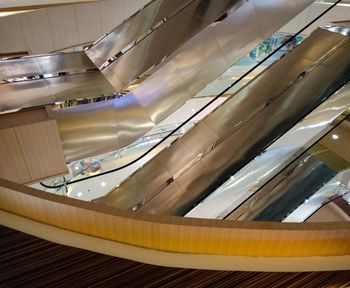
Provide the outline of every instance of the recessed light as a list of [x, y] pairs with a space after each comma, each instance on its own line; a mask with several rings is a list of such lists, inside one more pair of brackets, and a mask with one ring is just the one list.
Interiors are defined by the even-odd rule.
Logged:
[[106, 183], [104, 182], [102, 182], [100, 183], [102, 187], [105, 187], [106, 185]]
[[82, 195], [82, 192], [78, 192], [77, 195], [79, 197], [83, 196]]
[[332, 139], [336, 140], [340, 138], [339, 137], [337, 134], [333, 134], [332, 137]]

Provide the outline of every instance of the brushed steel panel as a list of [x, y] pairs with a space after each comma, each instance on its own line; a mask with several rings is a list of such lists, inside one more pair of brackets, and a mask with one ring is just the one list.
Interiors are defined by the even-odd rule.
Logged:
[[4, 111], [14, 109], [34, 106], [41, 105], [41, 103], [54, 103], [53, 97], [51, 97], [49, 89], [46, 85], [45, 80], [41, 79], [34, 81], [24, 81], [15, 83], [7, 84], [0, 84], [0, 95], [1, 93], [0, 102], [0, 111]]
[[182, 197], [183, 196], [183, 192], [179, 186], [175, 183], [172, 185], [168, 186], [160, 193], [153, 198], [152, 201], [148, 202], [143, 206], [139, 209], [139, 211], [151, 214], [162, 214], [166, 215], [171, 209], [171, 208], [177, 201], [177, 199]]
[[[259, 18], [259, 25], [256, 25], [256, 29], [260, 30], [263, 34], [267, 29], [271, 29], [274, 31], [278, 30], [280, 27], [279, 23], [283, 22], [287, 18], [291, 19], [294, 15], [295, 11], [299, 9], [299, 6], [296, 5], [296, 1], [286, 0], [281, 0], [277, 1], [273, 0], [263, 0], [265, 1], [257, 0], [252, 0], [256, 13]], [[271, 23], [272, 16], [274, 19], [274, 23]], [[309, 1], [310, 5], [313, 1]], [[305, 7], [301, 9], [302, 11]]]
[[[226, 25], [221, 25], [220, 29], [216, 29], [215, 38], [219, 45], [226, 59], [227, 63], [232, 64], [231, 59], [235, 58], [238, 59], [253, 49], [256, 45], [264, 40], [265, 36], [269, 35], [275, 30], [267, 29], [263, 34], [255, 27], [259, 25], [257, 15], [252, 1], [242, 1], [227, 12], [227, 18], [223, 21]], [[243, 50], [245, 53], [241, 54]], [[245, 28], [249, 27], [249, 29]]]
[[243, 2], [240, 0], [234, 0], [236, 1], [228, 0], [219, 0], [221, 1], [213, 0], [208, 0], [204, 1], [198, 0], [192, 4], [187, 7], [181, 12], [204, 23], [210, 23], [215, 21], [229, 9], [231, 8], [233, 4]]
[[174, 110], [181, 106], [190, 94], [187, 86], [183, 85], [183, 81], [177, 70], [175, 64], [172, 62], [169, 63], [150, 77], [133, 90], [132, 92], [135, 97], [144, 108], [155, 123], [158, 123]]
[[[192, 192], [193, 190], [197, 190], [203, 191], [210, 183], [210, 171], [199, 161], [192, 166], [196, 169], [192, 169], [188, 170], [181, 175], [175, 180], [177, 185], [182, 189], [178, 191], [182, 194], [171, 197], [174, 200], [170, 206], [169, 204], [166, 214], [171, 215], [184, 215], [187, 211], [191, 209], [193, 204], [198, 200], [198, 194]], [[156, 210], [155, 206], [152, 208]]]
[[191, 95], [194, 95], [212, 81], [213, 81], [213, 75], [219, 76], [222, 72], [228, 69], [231, 63], [227, 63], [219, 45], [215, 38], [215, 27], [208, 27], [206, 33], [201, 33], [196, 37], [195, 41], [192, 41], [183, 47], [183, 52], [172, 59], [175, 62], [176, 68], [182, 79], [186, 83]]
[[128, 45], [141, 37], [151, 29], [161, 20], [175, 13], [185, 5], [195, 0], [179, 0], [175, 1], [169, 0], [157, 0], [149, 3], [141, 10], [132, 16], [96, 43], [85, 52], [98, 68], [107, 60], [111, 58]]
[[[237, 217], [239, 212], [239, 220], [252, 219], [256, 215], [263, 210], [265, 206], [282, 196], [285, 189], [291, 184], [287, 183], [292, 179], [292, 182], [296, 180], [300, 177], [307, 175], [314, 166], [320, 164], [320, 161], [306, 153], [285, 170], [276, 177], [275, 177], [261, 189], [255, 193], [254, 202], [248, 201], [245, 203], [238, 209], [237, 213], [233, 213], [229, 216], [230, 218]], [[278, 191], [282, 194], [280, 196]]]
[[344, 55], [350, 51], [350, 43], [348, 42], [346, 43], [345, 43], [335, 51], [333, 56], [332, 59], [326, 59], [322, 62], [322, 66], [323, 66], [334, 71], [339, 71], [339, 73], [341, 73], [348, 74], [349, 72], [348, 68], [348, 64], [345, 60], [343, 56]]
[[[177, 49], [222, 15], [228, 9], [241, 0], [225, 0], [221, 1], [207, 0], [195, 0], [188, 5], [173, 17], [171, 18], [141, 41], [136, 45], [132, 47], [124, 54], [115, 61], [109, 65], [113, 71], [123, 83], [127, 85], [154, 65], [158, 65], [165, 57], [167, 57]], [[118, 90], [124, 88], [117, 86], [118, 83], [110, 83]]]
[[87, 98], [99, 96], [105, 94], [109, 95], [113, 93], [113, 89], [102, 75], [100, 72], [88, 72], [90, 73], [75, 74], [66, 76], [62, 76], [42, 79], [14, 82], [12, 83], [0, 84], [0, 111], [44, 105], [60, 101], [81, 98]]
[[[211, 218], [223, 218], [242, 203], [246, 199], [251, 196], [252, 200], [246, 201], [254, 203], [257, 198], [252, 194], [276, 175], [313, 144], [322, 135], [326, 133], [346, 115], [350, 113], [348, 109], [350, 106], [350, 84], [346, 85], [320, 106], [270, 146], [259, 156], [241, 169], [203, 201], [186, 215], [190, 217]], [[238, 211], [233, 214], [241, 215], [241, 208]]]
[[64, 149], [66, 162], [68, 162], [86, 157], [118, 149], [132, 142], [152, 128], [154, 124], [132, 95], [128, 94], [127, 96], [103, 102], [95, 103], [54, 111], [49, 115], [57, 121]]
[[16, 77], [20, 77], [46, 74], [62, 72], [83, 72], [89, 69], [96, 69], [96, 67], [91, 61], [85, 54], [80, 52], [74, 53], [68, 53], [32, 56], [24, 57], [13, 59], [4, 60], [0, 60], [0, 80]]
[[[155, 123], [160, 122], [167, 115], [173, 111], [207, 84], [208, 82], [216, 79], [221, 73], [225, 71], [224, 60], [228, 66], [250, 51], [251, 45], [255, 46], [259, 41], [267, 36], [273, 30], [268, 30], [258, 37], [249, 33], [251, 30], [255, 31], [256, 22], [250, 20], [252, 19], [256, 20], [257, 14], [250, 11], [255, 11], [254, 5], [249, 2], [237, 1], [236, 5], [229, 11], [227, 16], [224, 20], [212, 27], [207, 28], [199, 35], [190, 41], [165, 61], [165, 64], [137, 87], [133, 89], [133, 93], [140, 103], [148, 112]], [[233, 25], [238, 22], [232, 21], [238, 17], [241, 29], [234, 29]], [[206, 58], [211, 52], [213, 57]], [[206, 45], [203, 45], [202, 39], [205, 39]], [[182, 77], [180, 78], [176, 75], [177, 71]], [[171, 77], [177, 77], [175, 82]], [[166, 75], [171, 72], [174, 76]], [[159, 83], [163, 83], [162, 87], [159, 87]], [[247, 36], [242, 32], [248, 32]], [[306, 2], [305, 7], [310, 3]], [[222, 41], [227, 39], [231, 41]], [[218, 43], [221, 45], [218, 49]], [[167, 91], [166, 95], [162, 94]]]
[[[122, 208], [132, 209], [137, 210], [150, 200], [162, 190], [166, 188], [170, 182], [171, 176], [165, 168], [160, 172], [157, 168], [163, 165], [156, 157], [150, 162], [149, 166], [151, 169], [144, 174], [144, 171], [141, 171], [142, 181], [136, 180], [137, 181], [132, 180], [124, 185], [117, 193], [113, 193], [111, 197], [105, 198], [102, 200], [104, 204], [111, 206]], [[152, 187], [153, 194], [149, 193], [144, 193], [143, 187]], [[161, 186], [158, 185], [161, 183]]]
[[113, 68], [114, 67], [108, 67], [103, 71], [103, 75], [113, 87], [115, 90], [119, 90], [114, 88], [115, 87], [125, 87], [128, 85], [125, 83], [114, 73]]
[[209, 128], [204, 121], [193, 127], [191, 132], [184, 135], [177, 141], [176, 145], [183, 145], [187, 147], [191, 151], [195, 158], [199, 159], [208, 153], [212, 148], [214, 144], [219, 138], [214, 131]]
[[[201, 162], [194, 164], [178, 177], [173, 180], [182, 188], [184, 195], [170, 210], [177, 215], [181, 215], [184, 207], [192, 206], [188, 199], [199, 199], [215, 187], [216, 183], [221, 183], [246, 163], [260, 153], [273, 140], [296, 124], [297, 118], [313, 109], [332, 93], [333, 88], [349, 81], [349, 73], [344, 73], [350, 68], [350, 58], [344, 50], [339, 50], [346, 63], [340, 71], [332, 71], [332, 58], [337, 64], [339, 53], [334, 53], [340, 44], [345, 45], [343, 40], [350, 41], [345, 36], [335, 39], [333, 33], [321, 28], [313, 36], [305, 41], [293, 51], [284, 57], [249, 85], [237, 92], [233, 100], [237, 99], [235, 105], [230, 105], [232, 120], [236, 119], [233, 123], [238, 123], [243, 118], [255, 111], [255, 115], [251, 115], [241, 127], [225, 140], [215, 147], [213, 151], [202, 158]], [[326, 43], [324, 49], [318, 48], [318, 55], [314, 55], [315, 62], [309, 60], [310, 47]], [[143, 169], [136, 172], [133, 176], [138, 179], [142, 170], [147, 171], [149, 165], [145, 165]], [[174, 145], [180, 151], [182, 146], [181, 137]], [[197, 127], [202, 126], [196, 126], [188, 132], [189, 137], [195, 133]], [[224, 104], [214, 111], [212, 115], [221, 113], [220, 108], [227, 106]], [[321, 66], [326, 58], [329, 62], [326, 67]], [[210, 124], [210, 115], [202, 122]], [[207, 130], [198, 128], [199, 134], [203, 131], [203, 138]], [[258, 97], [259, 101], [245, 102]], [[186, 184], [182, 185], [181, 179], [186, 179]], [[169, 154], [166, 148], [161, 154]], [[280, 86], [268, 83], [269, 82], [277, 82]], [[265, 109], [261, 110], [262, 103], [266, 105]], [[318, 81], [324, 77], [327, 81]], [[244, 103], [248, 104], [242, 109]], [[189, 163], [194, 159], [188, 159]], [[146, 193], [152, 193], [149, 189]], [[227, 123], [226, 117], [223, 122]], [[333, 44], [329, 45], [328, 40]], [[292, 64], [299, 61], [299, 64]], [[221, 120], [217, 115], [216, 119]]]
[[[163, 58], [173, 52], [194, 35], [204, 28], [201, 22], [182, 13], [179, 13], [176, 17], [176, 19], [171, 19], [160, 27], [155, 31], [129, 50], [114, 62], [109, 65], [115, 74], [127, 85], [152, 66], [160, 63]], [[111, 83], [117, 90], [125, 88], [126, 87], [118, 87]]]
[[181, 171], [185, 171], [188, 164], [189, 164], [187, 160], [188, 159], [194, 159], [196, 158], [194, 154], [187, 146], [183, 146], [181, 150], [177, 149], [177, 145], [174, 144], [178, 142], [176, 141], [181, 141], [182, 137], [183, 137], [187, 134], [184, 134], [183, 136], [179, 138], [168, 147], [167, 150], [171, 151], [171, 154], [169, 158], [165, 153], [158, 153], [156, 156], [162, 164], [169, 172], [172, 176], [174, 178], [176, 177], [178, 173], [181, 173]]
[[[317, 57], [320, 53], [323, 53], [323, 51], [330, 50], [334, 47], [334, 43], [340, 43], [343, 39], [344, 41], [344, 36], [340, 34], [330, 32], [327, 28], [323, 27], [319, 27], [319, 28], [313, 31], [309, 37], [312, 37], [316, 42], [318, 38], [319, 44], [323, 44], [321, 45], [314, 45], [308, 48], [310, 49], [305, 53], [305, 58], [306, 58], [311, 61], [315, 62], [319, 60]], [[327, 34], [327, 41], [322, 41], [322, 38], [326, 30]]]
[[111, 95], [114, 90], [109, 84], [100, 72], [88, 72], [90, 73], [85, 73], [66, 76], [50, 78], [45, 80], [46, 84], [49, 89], [50, 93], [54, 98], [55, 101], [61, 101], [74, 99], [81, 98], [88, 98], [105, 95]]

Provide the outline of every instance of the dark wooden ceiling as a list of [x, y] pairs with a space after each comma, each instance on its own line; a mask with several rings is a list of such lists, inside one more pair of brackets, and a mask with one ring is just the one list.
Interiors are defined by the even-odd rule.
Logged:
[[350, 271], [305, 273], [271, 273], [215, 271], [171, 268], [149, 265], [69, 247], [47, 241], [1, 226], [0, 227], [0, 287], [134, 287], [241, 287], [301, 287], [305, 288], [334, 287], [345, 287], [350, 286]]

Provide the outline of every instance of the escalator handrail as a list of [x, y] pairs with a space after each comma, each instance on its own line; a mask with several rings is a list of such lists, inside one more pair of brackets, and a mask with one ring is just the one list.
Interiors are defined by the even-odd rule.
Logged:
[[328, 204], [346, 195], [350, 194], [350, 192], [347, 192], [341, 195], [338, 195], [337, 197], [330, 199], [325, 202], [316, 209], [309, 215], [305, 218], [303, 222], [307, 221], [310, 218], [317, 212], [322, 208]]
[[335, 7], [339, 3], [343, 0], [338, 0], [303, 27], [292, 36], [259, 62], [237, 79], [221, 92], [201, 108], [188, 118], [180, 125], [172, 131], [159, 142], [157, 143], [138, 157], [128, 163], [110, 170], [102, 172], [98, 174], [92, 175], [84, 178], [78, 179], [71, 181], [67, 181], [66, 183], [58, 185], [48, 185], [42, 182], [39, 183], [44, 187], [50, 189], [54, 189], [61, 188], [64, 186], [69, 185], [83, 181], [115, 172], [123, 169], [132, 165], [142, 159], [159, 146], [194, 118], [208, 107], [222, 96], [229, 90], [237, 84], [252, 72], [259, 67], [284, 47], [296, 38], [300, 34], [323, 16]]
[[[229, 212], [226, 216], [222, 218], [224, 220], [228, 218], [231, 214], [241, 207], [253, 197], [257, 195], [257, 193], [272, 181], [279, 175], [282, 173], [292, 165], [296, 162], [306, 153], [315, 146], [316, 146], [319, 141], [320, 141], [330, 133], [337, 127], [345, 121], [346, 121], [348, 117], [344, 117], [344, 119], [342, 119], [337, 123], [333, 126], [333, 128], [328, 131], [324, 134], [320, 136], [315, 140], [313, 144], [312, 144], [303, 152], [288, 164], [280, 171], [270, 179], [242, 202], [236, 207]], [[272, 144], [277, 140], [280, 138], [278, 137], [270, 144]], [[342, 86], [349, 85], [350, 85], [348, 81], [348, 83]], [[337, 92], [341, 87], [336, 89]]]

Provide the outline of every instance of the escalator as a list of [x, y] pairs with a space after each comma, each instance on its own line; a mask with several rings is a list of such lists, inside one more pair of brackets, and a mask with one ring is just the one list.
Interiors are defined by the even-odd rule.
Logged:
[[[186, 3], [174, 12], [169, 19], [158, 21], [161, 17], [148, 21], [149, 26], [157, 26], [149, 33], [133, 36], [133, 44], [121, 53], [117, 52], [124, 44], [117, 48], [113, 47], [117, 32], [109, 34], [96, 43], [85, 52], [96, 65], [98, 69], [108, 81], [116, 90], [129, 84], [147, 70], [147, 74], [152, 74], [124, 97], [98, 103], [94, 103], [66, 109], [56, 110], [48, 109], [49, 117], [57, 121], [65, 156], [67, 162], [117, 149], [129, 144], [144, 134], [222, 73], [234, 62], [247, 53], [265, 38], [314, 1], [279, 1], [278, 3], [255, 1], [224, 0], [219, 2], [215, 1], [193, 0]], [[32, 81], [21, 81], [3, 84], [1, 88], [8, 87], [8, 91], [13, 91], [11, 100], [14, 105], [5, 104], [6, 109], [15, 109], [32, 105], [40, 105], [55, 101], [74, 98], [74, 80], [68, 88], [47, 98], [43, 96], [50, 90], [46, 79], [36, 79]], [[27, 105], [26, 97], [22, 97], [33, 84], [35, 89], [35, 95], [28, 95], [34, 99]], [[163, 3], [171, 2], [173, 6], [173, 1], [160, 1], [162, 9], [157, 6], [158, 10], [168, 14], [171, 9], [165, 9]], [[135, 14], [123, 27], [127, 29], [139, 14]], [[105, 52], [108, 59], [104, 62], [100, 59]], [[45, 86], [43, 91], [35, 85], [39, 84]], [[281, 17], [271, 17], [277, 13]], [[180, 27], [185, 33], [179, 33]], [[63, 79], [55, 77], [55, 81]], [[150, 17], [143, 9], [140, 13], [146, 13]], [[136, 24], [142, 20], [135, 20]], [[145, 9], [154, 6], [148, 5]], [[108, 86], [107, 92], [111, 92]]]
[[131, 209], [136, 206], [139, 211], [175, 215], [184, 215], [195, 205], [223, 183], [232, 175], [260, 153], [272, 142], [279, 137], [349, 81], [350, 70], [349, 47], [349, 32], [347, 28], [324, 27], [318, 29], [301, 44], [255, 79], [246, 87], [242, 89], [182, 137], [140, 169], [116, 189], [110, 192], [102, 201], [109, 206]]
[[279, 221], [283, 221], [288, 218], [287, 222], [298, 220], [298, 222], [307, 220], [311, 215], [326, 203], [338, 197], [348, 194], [350, 190], [350, 163], [349, 152], [347, 148], [350, 134], [349, 130], [350, 126], [350, 117], [347, 116], [337, 125], [304, 153], [279, 173], [253, 195], [228, 215], [227, 219], [234, 220]]
[[[230, 67], [233, 63], [246, 54], [261, 41], [310, 4], [313, 1], [307, 1], [302, 4], [296, 1], [283, 1], [276, 3], [263, 3], [259, 1], [233, 1], [231, 9], [226, 12], [225, 17], [216, 22], [188, 41], [164, 60], [150, 76], [139, 84], [123, 97], [101, 103], [95, 103], [61, 110], [53, 111], [49, 116], [57, 120], [66, 160], [68, 162], [89, 156], [96, 155], [121, 148], [133, 142], [169, 115]], [[155, 36], [161, 30], [157, 29], [124, 54], [120, 59], [128, 55], [148, 39]], [[281, 17], [272, 19], [266, 24], [264, 19], [270, 18], [273, 13], [279, 13]], [[255, 29], [256, 24], [265, 28], [261, 30]], [[112, 67], [120, 62], [116, 61], [111, 63]], [[206, 0], [208, 10], [212, 6]], [[131, 59], [137, 59], [136, 55]], [[162, 41], [157, 41], [158, 45]]]
[[[137, 78], [152, 66], [154, 71], [164, 57], [168, 56], [226, 12], [230, 8], [237, 4], [238, 0], [228, 0], [220, 1], [220, 5], [213, 5], [212, 1], [188, 0], [171, 1], [167, 0], [154, 0], [109, 33], [105, 35], [82, 52], [48, 54], [6, 59], [0, 61], [0, 92], [2, 96], [0, 103], [0, 111], [4, 111], [54, 103], [71, 99], [97, 97], [105, 94], [109, 95], [127, 88], [131, 82]], [[167, 35], [174, 35], [174, 26], [177, 30], [176, 37], [168, 39]], [[154, 44], [160, 42], [165, 44], [157, 48]]]
[[306, 117], [268, 147], [259, 155], [237, 172], [232, 175], [229, 180], [222, 185], [185, 215], [188, 217], [213, 218], [223, 219], [234, 210], [241, 205], [241, 203], [252, 197], [254, 198], [255, 192], [259, 189], [307, 150], [311, 146], [318, 141], [334, 127], [340, 123], [346, 116], [350, 108], [350, 86], [348, 84], [334, 94]]

